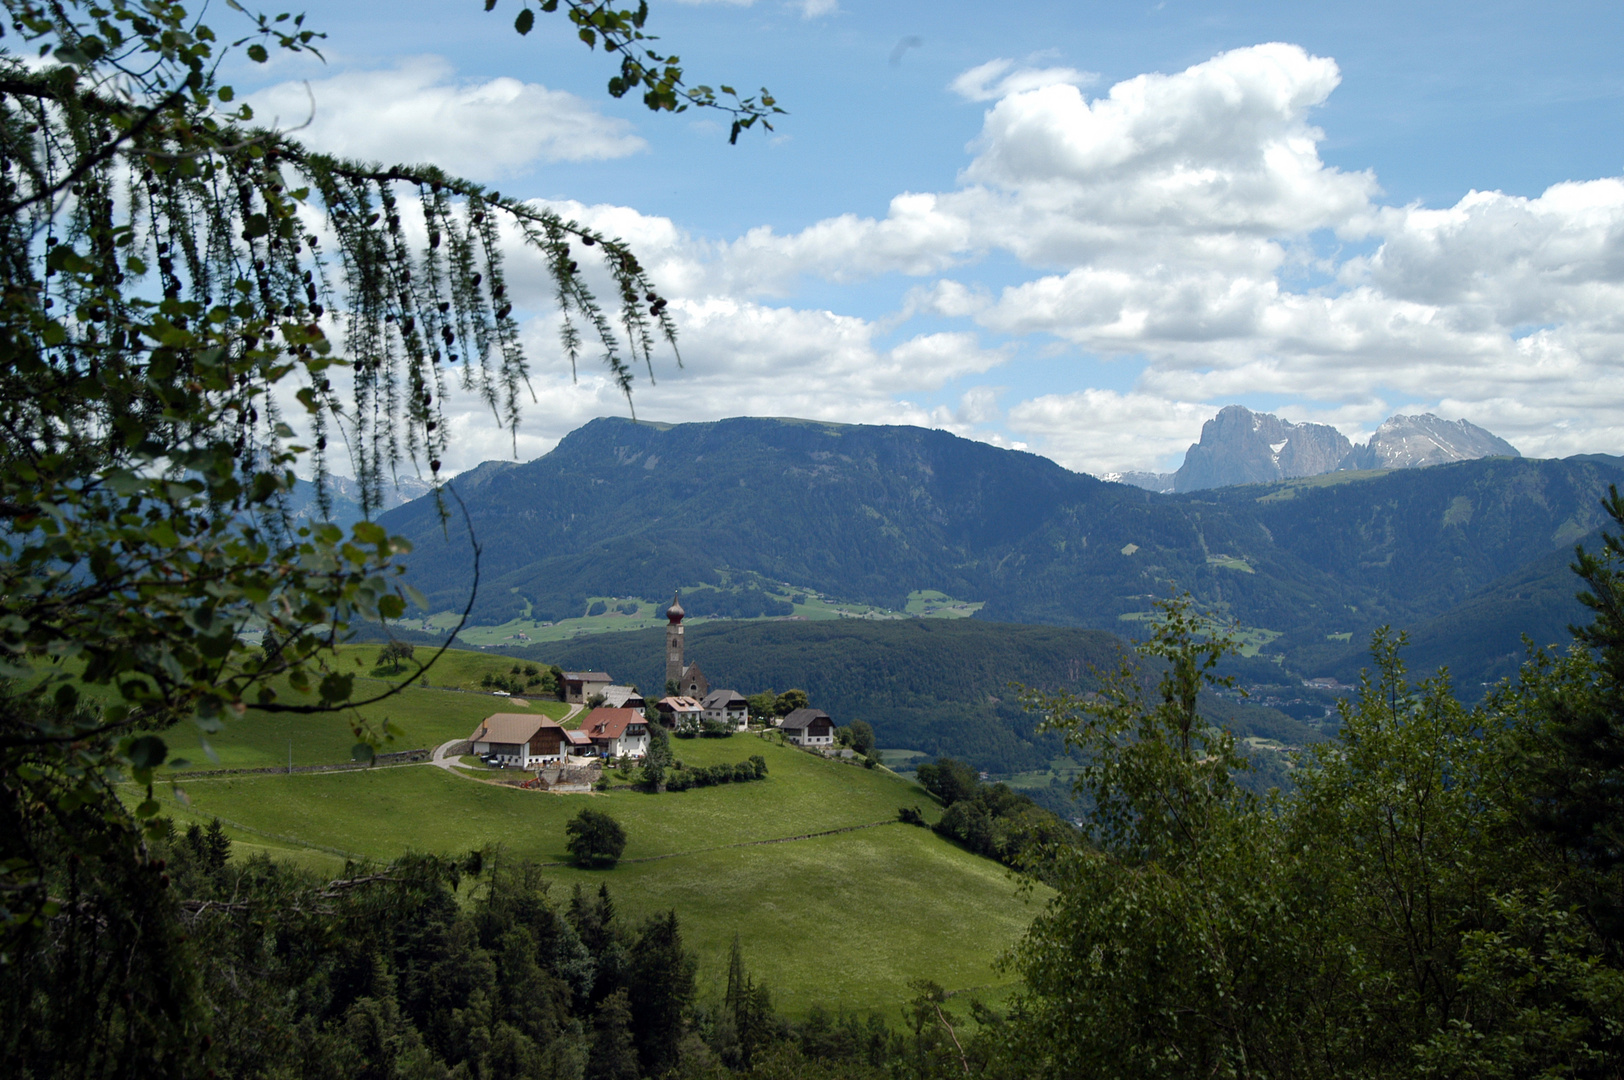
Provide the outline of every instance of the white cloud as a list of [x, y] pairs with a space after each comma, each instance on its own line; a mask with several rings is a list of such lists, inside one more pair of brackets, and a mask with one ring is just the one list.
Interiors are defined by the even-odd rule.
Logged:
[[[673, 306], [686, 367], [660, 369], [658, 389], [639, 391], [637, 413], [668, 421], [755, 414], [937, 426], [1006, 446], [1022, 441], [1072, 467], [1097, 472], [1171, 467], [1222, 403], [1271, 399], [1286, 416], [1331, 422], [1360, 438], [1396, 408], [1471, 419], [1537, 456], [1619, 448], [1624, 421], [1624, 178], [1558, 184], [1534, 198], [1474, 191], [1447, 208], [1384, 206], [1373, 174], [1338, 170], [1321, 161], [1312, 113], [1338, 86], [1337, 64], [1291, 45], [1269, 44], [1228, 52], [1178, 73], [1140, 75], [1089, 99], [1080, 73], [995, 61], [962, 74], [953, 87], [967, 98], [993, 100], [957, 188], [897, 194], [882, 217], [834, 216], [787, 236], [763, 226], [727, 242], [697, 240], [673, 220], [607, 204], [551, 203], [559, 212], [629, 240]], [[534, 257], [514, 253], [510, 280], [522, 306], [542, 314], [528, 327], [543, 405], [529, 412], [521, 455], [596, 415], [626, 412], [611, 383], [589, 370], [573, 385], [552, 344], [544, 269]], [[800, 278], [849, 284], [896, 272], [921, 278], [894, 314], [873, 319], [793, 306]], [[1089, 388], [1099, 357], [1131, 356], [1142, 373], [1124, 390]], [[453, 423], [461, 469], [498, 446], [478, 436], [480, 409]], [[1060, 374], [1051, 392], [1022, 377], [1022, 357], [1039, 353]], [[403, 70], [398, 77], [456, 94], [441, 71], [424, 80]], [[1358, 243], [1359, 255], [1339, 255], [1327, 235]], [[982, 260], [1001, 254], [994, 283]], [[922, 332], [890, 344], [917, 319]]]
[[[248, 97], [258, 119], [287, 128], [312, 119], [297, 137], [311, 147], [334, 154], [389, 163], [431, 163], [480, 180], [516, 174], [536, 162], [598, 160], [635, 154], [647, 146], [625, 121], [606, 117], [576, 95], [505, 77], [481, 82], [457, 82], [450, 64], [436, 56], [407, 59], [391, 69], [344, 73], [310, 83], [284, 82]], [[314, 95], [315, 109], [311, 115], [310, 95]]]
[[811, 19], [833, 14], [839, 12], [838, 0], [798, 0], [803, 19]]
[[949, 89], [969, 101], [985, 101], [998, 99], [1017, 93], [1058, 85], [1085, 86], [1098, 82], [1098, 74], [1067, 67], [1033, 68], [1016, 66], [1014, 61], [1001, 57], [964, 71], [949, 84]]
[[1217, 414], [1218, 407], [1139, 393], [1120, 393], [1108, 390], [1092, 389], [1072, 393], [1043, 395], [1020, 403], [1009, 410], [1010, 427], [1026, 436], [1034, 449], [1075, 470], [1098, 474], [1177, 467], [1174, 460], [1199, 436], [1200, 425]]

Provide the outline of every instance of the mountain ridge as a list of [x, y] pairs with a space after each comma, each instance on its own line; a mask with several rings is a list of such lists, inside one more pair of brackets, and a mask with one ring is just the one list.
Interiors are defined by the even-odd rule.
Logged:
[[1183, 464], [1175, 473], [1139, 472], [1108, 473], [1101, 478], [1159, 493], [1184, 492], [1293, 479], [1338, 471], [1419, 468], [1493, 456], [1520, 457], [1520, 453], [1508, 442], [1465, 420], [1446, 421], [1430, 413], [1414, 415], [1396, 414], [1385, 419], [1367, 443], [1353, 444], [1333, 426], [1305, 422], [1294, 424], [1267, 413], [1255, 413], [1243, 406], [1230, 404], [1203, 425], [1199, 441], [1188, 448]]
[[[932, 589], [984, 605], [976, 617], [1001, 622], [1090, 627], [1132, 634], [1156, 598], [1187, 588], [1205, 606], [1275, 635], [1274, 654], [1327, 664], [1326, 636], [1350, 634], [1360, 644], [1377, 625], [1419, 626], [1541, 555], [1565, 549], [1603, 524], [1599, 501], [1608, 484], [1624, 479], [1624, 461], [1597, 455], [1565, 461], [1490, 458], [1419, 469], [1334, 473], [1267, 484], [1164, 496], [1070, 472], [1047, 459], [917, 428], [830, 425], [740, 418], [657, 429], [619, 419], [588, 423], [535, 462], [487, 466], [455, 479], [483, 551], [475, 622], [490, 624], [581, 616], [590, 596], [637, 596], [660, 602], [676, 584], [726, 587], [733, 571], [900, 611], [912, 589]], [[430, 498], [391, 511], [379, 520], [414, 543], [409, 579], [429, 596], [434, 611], [461, 610], [472, 582], [471, 554], [461, 527], [445, 528]]]

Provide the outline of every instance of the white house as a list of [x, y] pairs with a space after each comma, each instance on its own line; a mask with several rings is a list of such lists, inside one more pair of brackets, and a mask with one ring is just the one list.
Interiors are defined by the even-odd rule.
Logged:
[[590, 740], [594, 751], [601, 756], [641, 758], [647, 754], [650, 740], [647, 721], [640, 710], [621, 708], [597, 708], [588, 713], [580, 728]]
[[727, 689], [717, 689], [707, 694], [701, 702], [703, 719], [727, 725], [741, 731], [746, 730], [748, 726], [748, 700], [735, 691]]
[[662, 722], [677, 732], [699, 731], [704, 710], [698, 699], [685, 696], [668, 696], [659, 700], [656, 705]]
[[569, 740], [558, 722], [544, 716], [525, 714], [497, 713], [484, 720], [469, 738], [473, 753], [482, 757], [490, 757], [504, 765], [522, 768], [534, 768], [545, 764], [561, 762], [569, 754]]
[[793, 711], [784, 718], [780, 726], [789, 742], [806, 747], [821, 747], [832, 746], [834, 742], [833, 723], [830, 717], [821, 710], [810, 708], [800, 708]]

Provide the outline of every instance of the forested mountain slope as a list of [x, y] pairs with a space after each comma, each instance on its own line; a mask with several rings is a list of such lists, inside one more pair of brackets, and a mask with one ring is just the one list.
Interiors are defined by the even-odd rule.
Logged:
[[[705, 671], [714, 689], [727, 687], [744, 693], [799, 688], [843, 726], [859, 718], [871, 722], [882, 744], [963, 758], [982, 768], [1003, 774], [1045, 768], [1064, 751], [1059, 737], [1035, 733], [1038, 717], [1021, 709], [1014, 683], [1046, 691], [1088, 691], [1098, 686], [1099, 676], [1115, 670], [1123, 654], [1123, 641], [1105, 632], [1063, 627], [991, 624], [980, 620], [913, 620], [897, 621], [840, 620], [825, 622], [718, 622], [686, 627], [686, 657]], [[663, 631], [642, 631], [596, 635], [528, 647], [521, 655], [569, 669], [601, 669], [647, 690], [663, 684]], [[1241, 734], [1263, 734], [1297, 744], [1315, 737], [1314, 731], [1273, 710], [1230, 704], [1221, 715]]]
[[[720, 570], [743, 571], [843, 598], [901, 608], [910, 590], [933, 589], [984, 604], [980, 618], [1130, 630], [1121, 617], [1150, 610], [1152, 600], [1179, 588], [1250, 625], [1284, 635], [1266, 648], [1317, 663], [1335, 660], [1328, 635], [1350, 634], [1356, 646], [1379, 624], [1419, 628], [1534, 561], [1562, 551], [1600, 526], [1599, 497], [1624, 475], [1620, 459], [1598, 456], [1565, 460], [1487, 459], [1414, 470], [1336, 474], [1271, 484], [1165, 496], [1071, 472], [1046, 459], [922, 429], [747, 418], [672, 426], [601, 418], [572, 433], [552, 453], [524, 465], [489, 463], [455, 480], [484, 553], [475, 620], [497, 624], [524, 614], [541, 621], [580, 614], [589, 596], [668, 598], [673, 586], [725, 580]], [[383, 516], [386, 527], [413, 540], [412, 579], [437, 611], [462, 607], [472, 583], [470, 548], [459, 521], [443, 527], [431, 500], [419, 500]]]

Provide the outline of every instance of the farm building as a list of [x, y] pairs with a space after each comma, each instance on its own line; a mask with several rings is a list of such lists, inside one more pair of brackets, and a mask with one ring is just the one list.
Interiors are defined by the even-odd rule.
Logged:
[[582, 672], [564, 672], [565, 701], [572, 703], [584, 704], [597, 693], [601, 693], [614, 683], [611, 676], [606, 672], [586, 671]]
[[833, 723], [828, 714], [818, 709], [804, 707], [796, 709], [784, 717], [780, 727], [789, 742], [802, 746], [830, 746], [834, 743]]
[[472, 752], [477, 755], [491, 757], [505, 765], [523, 768], [529, 768], [562, 761], [569, 753], [569, 740], [560, 724], [548, 717], [528, 714], [497, 713], [485, 719], [470, 737]]

